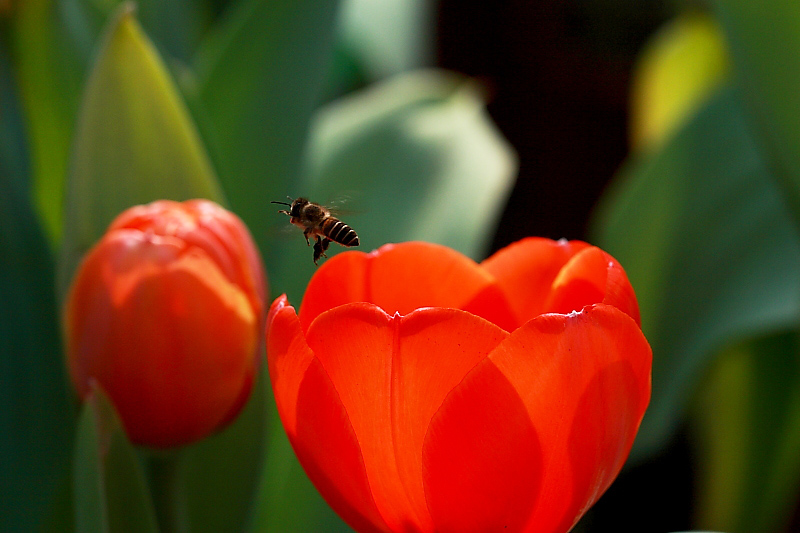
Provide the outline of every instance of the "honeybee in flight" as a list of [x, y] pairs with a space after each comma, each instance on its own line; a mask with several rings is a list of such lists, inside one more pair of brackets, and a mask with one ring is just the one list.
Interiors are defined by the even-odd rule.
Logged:
[[321, 257], [328, 257], [325, 253], [330, 243], [335, 242], [346, 247], [359, 246], [359, 237], [351, 227], [332, 215], [329, 209], [319, 204], [314, 203], [304, 198], [300, 197], [290, 203], [273, 201], [271, 203], [289, 206], [289, 210], [280, 210], [279, 213], [289, 215], [291, 223], [303, 229], [303, 233], [308, 245], [310, 245], [309, 237], [315, 238], [314, 251], [314, 259], [315, 266]]

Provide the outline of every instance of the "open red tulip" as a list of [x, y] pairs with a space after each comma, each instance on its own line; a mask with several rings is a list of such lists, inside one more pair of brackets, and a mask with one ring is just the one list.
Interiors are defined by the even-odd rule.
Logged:
[[263, 337], [261, 330], [265, 284], [260, 257], [246, 227], [236, 216], [208, 200], [191, 200], [183, 203], [160, 201], [126, 210], [113, 221], [103, 238], [87, 253], [72, 283], [65, 309], [66, 351], [70, 377], [82, 398], [89, 394], [91, 381], [95, 379], [111, 398], [132, 443], [161, 448], [193, 442], [223, 427], [236, 416], [248, 397], [255, 379]]
[[585, 243], [529, 238], [507, 247], [480, 264], [446, 247], [420, 242], [387, 245], [372, 253], [345, 252], [321, 266], [309, 284], [298, 316], [283, 295], [272, 304], [267, 323], [267, 346], [270, 375], [280, 416], [298, 458], [318, 490], [342, 518], [358, 531], [431, 532], [513, 531], [566, 532], [607, 489], [626, 460], [650, 397], [651, 350], [641, 331], [636, 297], [622, 268], [610, 255]]

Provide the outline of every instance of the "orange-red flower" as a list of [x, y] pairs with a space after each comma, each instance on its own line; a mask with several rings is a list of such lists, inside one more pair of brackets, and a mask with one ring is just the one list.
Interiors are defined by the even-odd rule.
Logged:
[[280, 417], [301, 464], [329, 504], [356, 530], [405, 532], [568, 531], [611, 484], [627, 457], [650, 397], [651, 351], [639, 327], [638, 305], [624, 271], [609, 254], [583, 243], [530, 238], [507, 247], [479, 265], [443, 246], [417, 242], [385, 246], [373, 253], [345, 252], [324, 263], [309, 283], [298, 317], [283, 295], [273, 303], [266, 326], [269, 369]]
[[67, 360], [71, 379], [82, 398], [89, 394], [91, 380], [96, 380], [111, 398], [132, 442], [162, 448], [193, 442], [221, 428], [236, 416], [248, 397], [254, 381], [260, 350], [265, 283], [260, 257], [244, 224], [234, 215], [208, 200], [194, 200], [185, 202], [160, 201], [126, 210], [113, 221], [104, 236], [85, 257], [73, 282], [64, 311]]

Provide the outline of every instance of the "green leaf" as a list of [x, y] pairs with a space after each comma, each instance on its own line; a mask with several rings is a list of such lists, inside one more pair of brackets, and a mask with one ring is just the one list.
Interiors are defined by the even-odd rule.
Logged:
[[198, 104], [197, 116], [218, 168], [221, 182], [233, 209], [253, 231], [254, 237], [264, 253], [268, 250], [265, 229], [275, 214], [269, 201], [286, 196], [289, 183], [297, 178], [310, 117], [320, 98], [332, 48], [332, 34], [338, 6], [338, 0], [245, 0], [234, 5], [235, 9], [203, 45], [196, 56]]
[[95, 387], [85, 401], [77, 425], [74, 465], [74, 487], [76, 531], [80, 533], [89, 533], [109, 531], [158, 531], [155, 515], [142, 468], [135, 451], [128, 440], [112, 405], [101, 389]]
[[800, 480], [800, 402], [798, 344], [795, 333], [777, 335], [741, 344], [725, 351], [713, 367], [694, 412], [695, 428], [700, 438], [700, 464], [706, 467], [701, 472], [700, 523], [735, 531], [777, 531], [785, 528], [796, 501], [796, 489]]
[[68, 475], [72, 416], [61, 354], [58, 315], [54, 289], [54, 270], [51, 252], [33, 208], [30, 193], [26, 146], [23, 142], [23, 124], [6, 51], [0, 44], [0, 184], [0, 495], [0, 513], [3, 529], [10, 531], [38, 531], [46, 519], [64, 477]]
[[183, 200], [198, 197], [221, 201], [222, 196], [207, 155], [185, 107], [157, 53], [137, 24], [130, 4], [124, 4], [110, 22], [101, 49], [86, 86], [77, 125], [66, 196], [64, 237], [59, 260], [59, 294], [63, 295], [81, 257], [102, 235], [111, 221], [126, 208], [159, 199]]
[[[475, 85], [463, 77], [438, 71], [421, 71], [397, 77], [333, 103], [319, 111], [314, 120], [305, 173], [309, 178], [290, 193], [324, 203], [343, 195], [354, 195], [352, 206], [355, 213], [341, 217], [359, 233], [361, 250], [369, 251], [389, 242], [424, 240], [446, 245], [476, 259], [483, 259], [516, 173], [516, 157], [485, 111], [484, 102]], [[275, 243], [275, 252], [268, 255], [267, 260], [273, 288], [288, 295], [297, 305], [314, 268], [312, 253], [298, 230], [292, 237]], [[286, 226], [289, 220], [276, 214], [273, 205], [271, 222], [274, 227]], [[341, 249], [334, 243], [328, 253], [336, 253]]]
[[786, 531], [797, 503], [800, 484], [800, 348], [796, 332], [778, 334], [740, 344], [724, 351], [712, 367], [692, 414], [698, 462], [698, 487], [697, 523], [705, 527], [741, 532]]
[[51, 243], [57, 243], [61, 234], [63, 194], [66, 177], [72, 131], [77, 111], [81, 87], [88, 60], [75, 45], [62, 20], [63, 13], [55, 0], [31, 0], [16, 3], [12, 29], [13, 42], [21, 96], [24, 103], [32, 166], [31, 171], [36, 210], [43, 221], [45, 232]]
[[634, 447], [633, 457], [640, 459], [664, 446], [681, 419], [688, 400], [715, 351], [737, 340], [796, 325], [800, 315], [800, 242], [768, 165], [759, 152], [744, 115], [738, 93], [728, 87], [714, 96], [689, 124], [656, 154], [629, 162], [601, 206], [594, 222], [598, 244], [615, 256], [626, 269], [641, 305], [643, 330], [653, 349], [653, 396]]
[[798, 93], [800, 81], [800, 4], [794, 0], [774, 0], [765, 5], [751, 0], [717, 0], [718, 12], [731, 49], [733, 64], [751, 122], [757, 130], [768, 151], [794, 215], [795, 222], [800, 228], [800, 99]]

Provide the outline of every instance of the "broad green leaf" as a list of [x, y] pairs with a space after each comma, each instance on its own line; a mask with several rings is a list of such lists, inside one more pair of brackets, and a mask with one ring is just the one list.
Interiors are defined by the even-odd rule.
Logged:
[[289, 183], [297, 178], [310, 117], [319, 100], [332, 49], [332, 34], [339, 0], [244, 0], [236, 4], [229, 15], [203, 44], [196, 57], [198, 106], [197, 116], [218, 168], [222, 185], [234, 211], [248, 224], [263, 253], [268, 250], [265, 228], [273, 218], [274, 211], [269, 201], [286, 196]]
[[[438, 71], [420, 71], [396, 77], [326, 106], [315, 116], [306, 159], [306, 180], [289, 194], [309, 196], [313, 201], [324, 203], [341, 196], [353, 195], [353, 214], [341, 217], [359, 233], [361, 250], [369, 251], [389, 242], [423, 240], [444, 244], [476, 259], [483, 259], [516, 173], [516, 157], [487, 114], [480, 93], [472, 82], [457, 75]], [[311, 249], [307, 246], [299, 230], [274, 243], [277, 251], [267, 257], [273, 289], [289, 295], [291, 301], [298, 304], [304, 288], [314, 270]], [[272, 207], [272, 226], [285, 227], [289, 221]], [[337, 253], [342, 249], [334, 243], [328, 253]]]
[[692, 413], [698, 463], [698, 488], [697, 522], [700, 526], [739, 532], [786, 531], [797, 503], [800, 486], [800, 356], [800, 343], [795, 332], [778, 334], [740, 344], [725, 350], [711, 368]]
[[253, 494], [260, 479], [261, 463], [264, 453], [266, 433], [266, 392], [269, 388], [269, 378], [264, 364], [249, 402], [233, 424], [217, 435], [205, 439], [182, 450], [181, 474], [186, 505], [186, 518], [189, 531], [242, 531], [250, 518], [251, 509], [253, 505]]
[[110, 21], [98, 57], [86, 86], [78, 120], [66, 194], [65, 226], [59, 266], [59, 292], [63, 295], [80, 258], [102, 235], [110, 222], [127, 207], [160, 199], [182, 200], [199, 197], [220, 201], [222, 197], [212, 167], [186, 109], [157, 53], [135, 20], [130, 4], [125, 4]]
[[31, 161], [32, 189], [36, 209], [43, 222], [46, 235], [52, 244], [58, 243], [61, 233], [63, 193], [66, 178], [71, 136], [77, 111], [82, 81], [86, 72], [87, 58], [83, 57], [63, 22], [63, 14], [55, 0], [28, 0], [14, 3], [15, 8], [12, 30], [16, 66], [19, 78], [20, 90], [25, 109]]
[[72, 416], [61, 354], [52, 254], [33, 208], [30, 192], [26, 147], [23, 142], [23, 123], [15, 92], [6, 50], [0, 45], [0, 177], [0, 495], [0, 515], [3, 529], [9, 531], [38, 531], [46, 519], [63, 478], [68, 475]]
[[784, 193], [794, 214], [795, 222], [800, 228], [800, 96], [800, 4], [795, 0], [774, 0], [766, 4], [749, 0], [716, 0], [716, 4], [731, 51], [733, 64], [751, 122], [765, 145], [776, 173], [784, 187]]
[[342, 4], [341, 15], [337, 35], [363, 67], [372, 81], [409, 71], [431, 66], [435, 63], [435, 25], [436, 3], [429, 0], [345, 0]]
[[640, 56], [635, 69], [631, 89], [631, 142], [634, 147], [654, 149], [682, 126], [721, 85], [729, 76], [729, 61], [722, 34], [715, 20], [708, 15], [696, 11], [680, 15], [660, 29], [650, 40]]
[[800, 240], [768, 166], [762, 157], [742, 111], [738, 93], [729, 87], [715, 95], [687, 126], [663, 146], [662, 151], [629, 162], [601, 206], [594, 223], [597, 243], [617, 258], [626, 269], [641, 305], [643, 330], [653, 349], [653, 396], [634, 445], [633, 457], [640, 459], [664, 446], [682, 417], [689, 396], [694, 391], [714, 352], [738, 339], [796, 325], [800, 315]]
[[126, 436], [112, 404], [99, 388], [94, 388], [85, 401], [78, 420], [73, 468], [76, 532], [89, 533], [111, 531], [142, 532], [158, 530], [146, 480], [136, 453]]
[[[495, 128], [474, 85], [462, 77], [431, 71], [404, 75], [327, 106], [315, 116], [307, 157], [307, 179], [293, 194], [307, 194], [321, 201], [352, 192], [357, 213], [341, 217], [358, 231], [362, 250], [369, 251], [386, 243], [419, 239], [445, 244], [479, 260], [484, 255], [516, 171], [515, 154]], [[320, 531], [347, 530], [314, 490], [297, 461], [274, 413], [275, 438], [271, 441], [255, 516], [256, 531]], [[269, 256], [272, 289], [287, 293], [296, 306], [314, 269], [311, 251], [297, 228], [289, 228], [294, 232], [274, 245], [278, 252]], [[277, 214], [273, 205], [273, 225], [289, 225], [286, 216]], [[341, 249], [334, 243], [328, 253], [338, 253]]]

